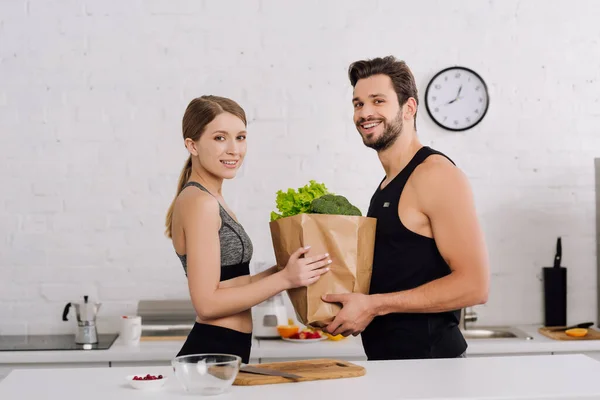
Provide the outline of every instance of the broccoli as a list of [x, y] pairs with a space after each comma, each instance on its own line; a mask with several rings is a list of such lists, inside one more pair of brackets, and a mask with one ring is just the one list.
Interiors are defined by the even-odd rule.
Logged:
[[362, 216], [361, 211], [349, 202], [345, 196], [330, 194], [326, 194], [314, 199], [311, 203], [310, 213], [319, 214], [346, 215], [357, 216]]

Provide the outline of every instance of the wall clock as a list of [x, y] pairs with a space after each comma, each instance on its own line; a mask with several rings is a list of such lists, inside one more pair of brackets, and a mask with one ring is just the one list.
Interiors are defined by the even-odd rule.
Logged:
[[487, 86], [484, 80], [474, 71], [464, 67], [454, 66], [442, 70], [435, 75], [428, 84], [425, 95], [425, 103], [428, 114], [438, 126], [451, 131], [463, 131], [474, 127], [482, 120], [487, 112], [489, 104], [489, 95]]

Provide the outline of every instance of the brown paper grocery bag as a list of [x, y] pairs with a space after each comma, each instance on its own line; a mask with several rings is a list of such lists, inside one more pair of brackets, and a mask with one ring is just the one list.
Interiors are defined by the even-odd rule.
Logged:
[[270, 222], [270, 230], [278, 269], [284, 268], [292, 254], [300, 247], [312, 246], [305, 256], [308, 257], [328, 252], [332, 261], [329, 271], [316, 282], [308, 287], [296, 288], [287, 291], [299, 321], [305, 325], [317, 328], [326, 327], [333, 319], [341, 307], [337, 304], [324, 302], [321, 298], [322, 294], [359, 293], [368, 294], [371, 279], [376, 223], [376, 219], [368, 217], [320, 214], [300, 214], [295, 216], [287, 217]]

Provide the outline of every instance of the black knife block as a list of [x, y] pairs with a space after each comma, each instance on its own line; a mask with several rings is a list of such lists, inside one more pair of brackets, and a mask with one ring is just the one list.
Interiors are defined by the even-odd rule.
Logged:
[[567, 272], [565, 267], [543, 267], [544, 306], [545, 322], [545, 327], [560, 326], [567, 326]]

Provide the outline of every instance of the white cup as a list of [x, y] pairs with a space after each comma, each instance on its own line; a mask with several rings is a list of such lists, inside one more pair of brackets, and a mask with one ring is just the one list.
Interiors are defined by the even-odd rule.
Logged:
[[121, 342], [126, 345], [139, 345], [142, 330], [141, 317], [139, 316], [123, 316], [121, 319], [121, 327], [120, 334]]

